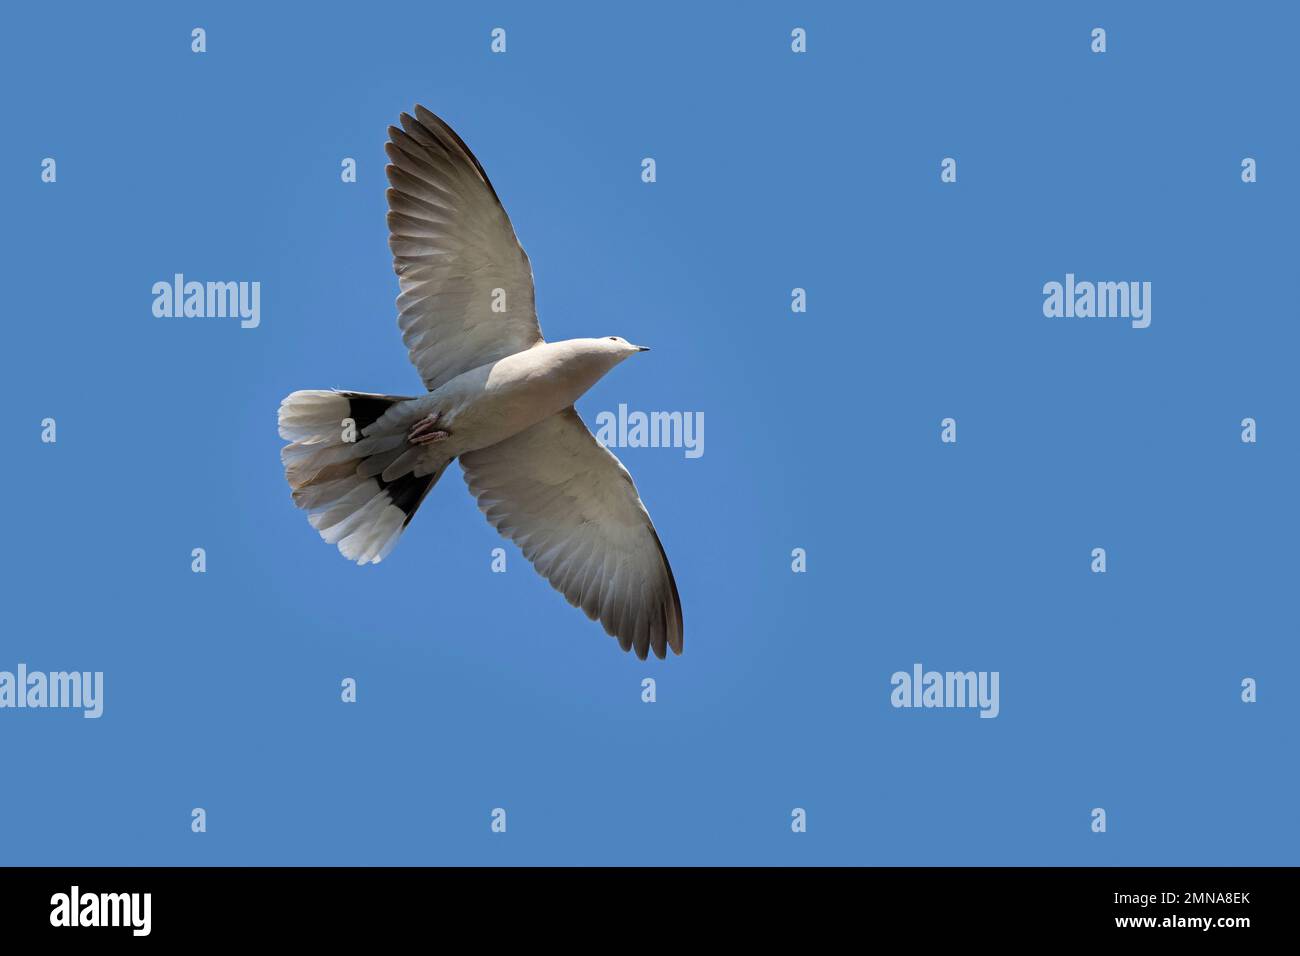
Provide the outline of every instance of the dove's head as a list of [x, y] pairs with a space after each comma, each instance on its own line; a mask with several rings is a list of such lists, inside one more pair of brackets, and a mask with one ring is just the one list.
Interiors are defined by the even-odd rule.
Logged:
[[616, 357], [619, 361], [637, 352], [644, 351], [650, 351], [648, 347], [635, 345], [618, 336], [609, 336], [602, 339], [593, 340], [606, 353]]
[[618, 336], [605, 336], [607, 337], [574, 340], [588, 361], [601, 365], [604, 371], [608, 371], [632, 355], [642, 351], [649, 351], [647, 347], [635, 345]]
[[618, 336], [573, 339], [546, 346], [555, 348], [562, 364], [568, 368], [574, 382], [581, 382], [583, 391], [627, 358], [640, 351], [649, 351], [646, 347], [635, 345]]

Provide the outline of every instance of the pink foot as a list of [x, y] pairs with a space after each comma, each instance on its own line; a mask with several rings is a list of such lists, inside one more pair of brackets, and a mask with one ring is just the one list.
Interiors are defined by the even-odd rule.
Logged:
[[449, 436], [449, 432], [438, 429], [437, 425], [441, 417], [439, 413], [434, 413], [419, 421], [409, 430], [407, 438], [408, 442], [414, 445], [426, 445], [446, 440]]

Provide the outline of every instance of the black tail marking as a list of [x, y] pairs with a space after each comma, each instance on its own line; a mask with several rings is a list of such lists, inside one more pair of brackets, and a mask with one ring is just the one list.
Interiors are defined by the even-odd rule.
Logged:
[[362, 431], [368, 427], [384, 414], [391, 406], [404, 399], [385, 396], [346, 392], [342, 394], [349, 400], [349, 415], [356, 424], [357, 430]]
[[406, 515], [402, 528], [409, 524], [428, 492], [446, 466], [438, 471], [419, 477], [409, 472], [390, 481], [385, 481], [381, 475], [375, 476], [373, 480], [377, 483], [380, 489], [388, 492], [392, 504], [400, 508]]

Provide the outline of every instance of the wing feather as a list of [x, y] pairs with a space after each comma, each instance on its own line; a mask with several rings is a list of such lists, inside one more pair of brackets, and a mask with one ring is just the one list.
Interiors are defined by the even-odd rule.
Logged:
[[[410, 358], [431, 391], [461, 373], [529, 348], [543, 341], [536, 315], [531, 265], [482, 166], [452, 129], [434, 114], [417, 104], [414, 116], [402, 113], [401, 128], [390, 127], [387, 154], [389, 244], [399, 282], [398, 321]], [[504, 311], [493, 310], [504, 295]]]
[[593, 437], [574, 409], [569, 408], [498, 444], [463, 455], [460, 460], [468, 487], [492, 525], [517, 544], [536, 569], [571, 603], [602, 624], [606, 632], [644, 659], [651, 650], [662, 659], [669, 648], [680, 655], [683, 645], [682, 613], [676, 584], [661, 542], [630, 476], [619, 460]]

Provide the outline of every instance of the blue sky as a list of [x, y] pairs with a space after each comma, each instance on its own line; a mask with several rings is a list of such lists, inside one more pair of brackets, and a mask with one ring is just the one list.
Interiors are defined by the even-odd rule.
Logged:
[[[1294, 9], [1110, 4], [678, 5], [609, 9], [529, 4], [314, 7], [154, 4], [12, 9], [0, 43], [8, 131], [0, 159], [7, 223], [6, 602], [0, 669], [104, 671], [105, 713], [0, 710], [2, 864], [460, 863], [1251, 864], [1296, 862], [1296, 405]], [[454, 468], [430, 495], [390, 559], [374, 569], [350, 566], [293, 509], [278, 460], [277, 403], [299, 387], [418, 392], [397, 331], [383, 192], [384, 129], [418, 101], [448, 120], [484, 163], [534, 264], [541, 327], [549, 338], [618, 334], [654, 349], [617, 368], [578, 404], [586, 419], [618, 407], [704, 413], [706, 450], [618, 449], [659, 528], [683, 598], [686, 653], [666, 662], [635, 660], [565, 602], [486, 524]], [[914, 665], [1001, 673], [1000, 715], [890, 707], [890, 675]], [[153, 317], [151, 285], [174, 275], [262, 283], [262, 324]], [[1065, 277], [1153, 283], [1152, 324], [1044, 317], [1042, 286]], [[489, 30], [507, 29], [507, 53], [489, 53]], [[958, 443], [939, 442], [942, 418], [958, 420]], [[342, 678], [358, 680], [358, 703], [339, 702]], [[793, 27], [808, 29], [808, 53], [790, 52]], [[1088, 50], [1094, 26], [1108, 29], [1107, 53]], [[1092, 548], [1107, 549], [1107, 573], [1089, 573]], [[958, 182], [940, 183], [942, 158], [958, 160]], [[57, 183], [40, 182], [41, 158], [57, 159]], [[1242, 678], [1258, 680], [1258, 703], [1240, 701]], [[494, 807], [508, 810], [507, 833], [489, 832]], [[340, 182], [342, 158], [357, 159], [358, 182]], [[57, 444], [39, 441], [43, 418], [57, 419]], [[1258, 443], [1239, 440], [1245, 416], [1258, 420]], [[791, 549], [806, 548], [808, 572], [791, 573]], [[1092, 808], [1107, 809], [1107, 833], [1090, 832]], [[792, 288], [807, 289], [808, 312], [791, 313]], [[207, 53], [190, 52], [193, 27], [207, 29]], [[1240, 181], [1245, 156], [1258, 160], [1259, 182]], [[507, 548], [508, 573], [490, 572], [495, 547]], [[207, 833], [190, 832], [193, 807], [207, 810]], [[808, 811], [807, 833], [790, 832], [794, 807]], [[657, 679], [657, 702], [641, 702], [642, 678]], [[208, 572], [190, 572], [194, 547], [206, 549]], [[645, 156], [657, 160], [657, 183], [640, 181]]]

